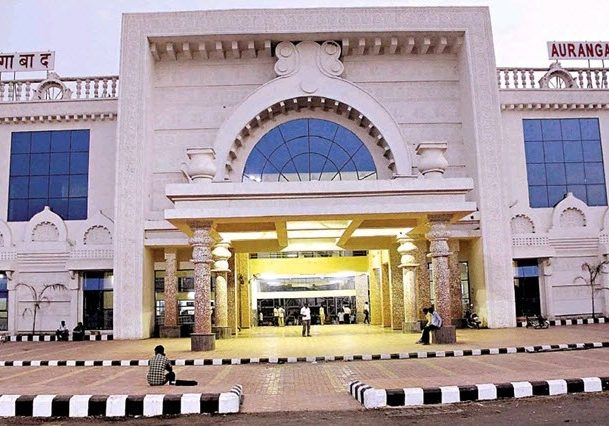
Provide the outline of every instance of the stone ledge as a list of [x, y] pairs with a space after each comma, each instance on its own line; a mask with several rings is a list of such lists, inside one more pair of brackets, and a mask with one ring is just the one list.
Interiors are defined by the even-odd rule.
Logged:
[[471, 401], [476, 401], [549, 395], [558, 395], [572, 393], [609, 391], [609, 377], [588, 377], [586, 378], [515, 382], [492, 384], [480, 384], [460, 386], [445, 386], [429, 388], [377, 389], [358, 381], [350, 382], [347, 389], [353, 397], [368, 409], [372, 408], [414, 406], [434, 404], [447, 404]]
[[200, 393], [178, 394], [114, 395], [0, 395], [0, 417], [81, 417], [96, 416], [109, 417], [174, 415], [182, 414], [217, 413], [239, 413], [242, 397], [242, 385], [236, 385], [227, 392], [211, 394]]

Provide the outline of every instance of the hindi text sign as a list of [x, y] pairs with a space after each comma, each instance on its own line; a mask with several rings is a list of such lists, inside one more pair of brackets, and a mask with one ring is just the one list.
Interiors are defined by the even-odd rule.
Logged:
[[48, 51], [46, 52], [35, 52], [13, 53], [0, 53], [0, 73], [5, 72], [34, 71], [48, 71], [54, 69], [55, 51]]

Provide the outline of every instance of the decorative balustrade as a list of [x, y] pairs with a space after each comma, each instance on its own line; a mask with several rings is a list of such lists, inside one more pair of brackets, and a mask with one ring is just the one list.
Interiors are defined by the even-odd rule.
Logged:
[[550, 68], [496, 68], [498, 87], [502, 89], [609, 89], [608, 77], [609, 69], [603, 68], [562, 68], [559, 64], [553, 63]]
[[0, 80], [0, 103], [17, 102], [76, 100], [107, 99], [117, 99], [119, 76], [84, 77], [72, 77], [68, 78], [58, 77], [56, 74], [50, 73], [48, 78], [44, 79], [12, 80]]

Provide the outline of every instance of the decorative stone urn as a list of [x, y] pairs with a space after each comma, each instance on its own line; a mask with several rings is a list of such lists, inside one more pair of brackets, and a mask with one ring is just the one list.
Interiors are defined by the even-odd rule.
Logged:
[[443, 153], [447, 150], [447, 142], [422, 142], [416, 148], [416, 152], [419, 157], [418, 168], [419, 170], [425, 178], [442, 178], [445, 171], [449, 164]]
[[192, 183], [205, 182], [211, 182], [216, 174], [217, 169], [215, 165], [215, 152], [213, 148], [187, 148], [186, 153], [189, 159], [188, 163], [182, 163], [182, 170]]

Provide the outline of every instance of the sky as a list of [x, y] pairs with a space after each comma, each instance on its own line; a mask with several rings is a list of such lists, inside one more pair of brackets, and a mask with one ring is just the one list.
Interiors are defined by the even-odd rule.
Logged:
[[[491, 15], [497, 66], [548, 67], [551, 61], [547, 59], [546, 41], [609, 41], [607, 20], [609, 15], [609, 0], [458, 0], [252, 0], [9, 0], [0, 0], [0, 53], [43, 51], [56, 51], [55, 72], [64, 77], [117, 75], [119, 71], [119, 61], [121, 13], [216, 9], [304, 7], [419, 6], [489, 6]], [[583, 66], [587, 63], [569, 61], [565, 66]], [[17, 78], [36, 77], [21, 72]]]

